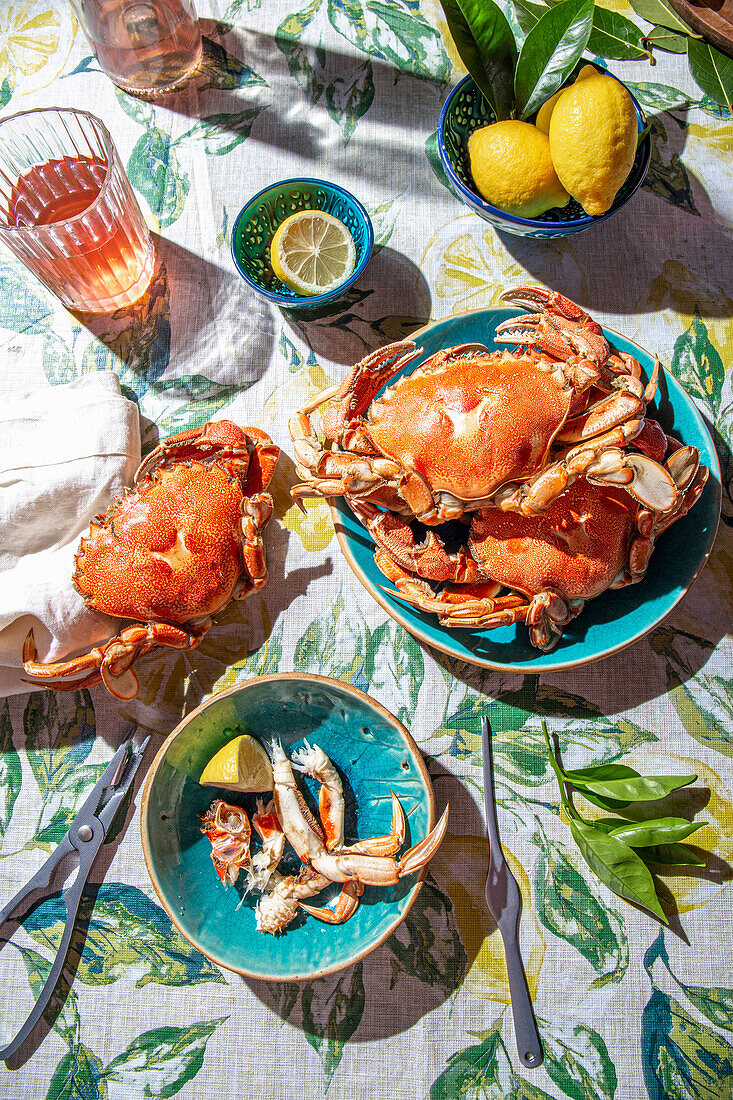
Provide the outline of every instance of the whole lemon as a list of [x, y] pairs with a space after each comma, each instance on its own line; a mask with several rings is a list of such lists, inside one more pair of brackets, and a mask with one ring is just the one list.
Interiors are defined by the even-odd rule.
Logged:
[[[540, 108], [536, 116], [535, 125], [546, 134], [549, 134], [549, 128], [551, 116], [557, 101], [566, 89], [562, 88], [550, 97]], [[580, 71], [575, 79], [575, 83], [599, 74], [598, 70], [592, 65], [585, 65]]]
[[519, 121], [507, 120], [494, 123], [474, 131], [467, 143], [471, 173], [479, 193], [491, 204], [508, 213], [527, 218], [535, 217], [554, 207], [564, 207], [571, 198], [560, 184], [552, 162], [548, 137], [532, 124]]
[[599, 215], [610, 209], [618, 191], [628, 176], [635, 159], [638, 140], [637, 116], [630, 94], [620, 83], [610, 76], [597, 74], [578, 81], [563, 92], [554, 105], [549, 124], [549, 142], [553, 164], [562, 185], [583, 207], [587, 214]]

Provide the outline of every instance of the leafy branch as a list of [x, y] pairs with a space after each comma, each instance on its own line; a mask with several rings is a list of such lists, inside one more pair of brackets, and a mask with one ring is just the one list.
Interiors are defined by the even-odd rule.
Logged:
[[[655, 801], [694, 782], [697, 775], [646, 777], [627, 765], [613, 763], [572, 770], [565, 769], [551, 744], [544, 721], [542, 727], [551, 765], [558, 780], [563, 811], [574, 839], [584, 859], [601, 881], [620, 897], [654, 914], [665, 924], [669, 923], [662, 909], [654, 881], [646, 862], [671, 865], [700, 865], [705, 862], [682, 843], [705, 822], [694, 823], [684, 818], [668, 816], [639, 820], [628, 817], [624, 811], [638, 802]], [[590, 802], [618, 816], [591, 821], [582, 817], [573, 803], [574, 792], [579, 792]]]

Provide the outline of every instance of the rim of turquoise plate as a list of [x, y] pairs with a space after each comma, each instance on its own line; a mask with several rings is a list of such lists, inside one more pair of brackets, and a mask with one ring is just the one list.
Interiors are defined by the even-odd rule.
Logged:
[[[239, 274], [249, 286], [268, 300], [285, 308], [310, 310], [339, 298], [362, 274], [372, 254], [374, 241], [374, 234], [372, 222], [364, 206], [349, 190], [338, 184], [312, 177], [295, 177], [269, 184], [249, 199], [236, 216], [230, 237], [230, 247], [233, 260]], [[366, 230], [366, 241], [361, 259], [357, 263], [351, 275], [335, 288], [327, 293], [313, 296], [298, 296], [265, 288], [248, 274], [238, 257], [236, 244], [239, 225], [254, 205], [268, 193], [289, 189], [298, 185], [323, 187], [337, 193], [340, 197], [353, 204], [364, 222]]]
[[[607, 220], [625, 206], [642, 184], [647, 174], [651, 156], [651, 138], [648, 133], [642, 143], [642, 160], [636, 181], [621, 203], [615, 204], [602, 215], [585, 215], [580, 218], [549, 221], [538, 218], [525, 218], [505, 212], [487, 202], [476, 192], [466, 187], [453, 168], [443, 136], [445, 120], [451, 104], [458, 93], [470, 82], [475, 83], [468, 74], [456, 86], [445, 101], [440, 113], [437, 134], [439, 156], [444, 169], [455, 189], [473, 206], [478, 207], [495, 218], [520, 226], [554, 231], [553, 236], [562, 235], [563, 230], [571, 231], [589, 227]], [[629, 92], [635, 108], [639, 135], [644, 131], [646, 120], [640, 105], [626, 84], [613, 74], [606, 70], [603, 75], [607, 75], [618, 82]]]
[[140, 797], [140, 831], [144, 860], [149, 877], [160, 903], [176, 928], [193, 946], [218, 966], [250, 979], [289, 982], [309, 980], [345, 969], [371, 953], [385, 941], [406, 918], [418, 897], [427, 874], [428, 865], [422, 867], [403, 909], [373, 943], [356, 952], [345, 961], [319, 969], [317, 973], [294, 974], [270, 979], [267, 974], [233, 966], [197, 941], [181, 923], [167, 901], [155, 869], [149, 836], [149, 816], [150, 794], [158, 772], [164, 761], [171, 745], [181, 731], [204, 710], [224, 698], [245, 692], [250, 688], [264, 683], [283, 681], [300, 681], [304, 683], [319, 683], [353, 696], [372, 709], [396, 728], [413, 756], [418, 771], [423, 781], [427, 797], [428, 831], [436, 824], [435, 796], [432, 782], [421, 750], [403, 723], [383, 705], [353, 685], [324, 675], [289, 672], [254, 677], [215, 694], [185, 716], [168, 736], [160, 747], [146, 775]]
[[[422, 629], [402, 613], [399, 605], [388, 599], [377, 590], [373, 582], [356, 561], [343, 526], [337, 504], [332, 500], [330, 504], [331, 515], [338, 541], [347, 562], [360, 583], [384, 610], [411, 635], [425, 645], [466, 663], [496, 671], [522, 674], [564, 672], [600, 661], [622, 651], [641, 639], [668, 617], [689, 591], [710, 557], [720, 522], [720, 504], [714, 529], [711, 533], [708, 547], [696, 571], [674, 601], [657, 620], [645, 625], [619, 644], [589, 657], [544, 664], [533, 669], [531, 661], [515, 662], [499, 662], [468, 653], [457, 653], [454, 647], [443, 643], [427, 630]], [[721, 482], [721, 471], [716, 449], [702, 415], [674, 376], [667, 372], [668, 377], [687, 399], [700, 429], [710, 439], [710, 450], [714, 460], [709, 465], [711, 475], [715, 475], [719, 487]], [[452, 321], [458, 318], [484, 314], [489, 310], [517, 313], [513, 307], [487, 307], [483, 309], [462, 311], [426, 324], [404, 338], [418, 343], [423, 333], [444, 321]], [[604, 324], [603, 331], [617, 337], [638, 350], [646, 358], [651, 354], [634, 341]], [[386, 588], [385, 594], [392, 595]]]

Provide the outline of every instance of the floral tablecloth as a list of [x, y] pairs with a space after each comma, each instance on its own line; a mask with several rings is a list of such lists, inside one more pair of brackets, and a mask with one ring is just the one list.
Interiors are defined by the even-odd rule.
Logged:
[[[131, 310], [84, 325], [65, 310], [9, 255], [0, 265], [0, 392], [62, 384], [92, 370], [114, 370], [140, 410], [144, 448], [172, 433], [220, 416], [265, 428], [285, 450], [273, 485], [277, 511], [266, 536], [270, 582], [262, 592], [226, 610], [195, 653], [158, 651], [140, 663], [142, 691], [134, 703], [114, 703], [101, 687], [64, 695], [42, 690], [0, 701], [0, 861], [3, 899], [10, 897], [52, 850], [117, 744], [136, 726], [159, 738], [211, 693], [264, 672], [297, 670], [331, 675], [365, 689], [406, 723], [427, 758], [439, 807], [451, 801], [449, 832], [409, 918], [377, 951], [342, 973], [298, 985], [247, 981], [208, 962], [172, 927], [145, 875], [136, 812], [88, 900], [88, 932], [71, 991], [50, 1035], [24, 1066], [0, 1071], [2, 1100], [196, 1097], [311, 1098], [571, 1098], [579, 1100], [733, 1097], [732, 869], [733, 699], [731, 692], [731, 533], [733, 123], [692, 81], [684, 54], [657, 53], [657, 62], [611, 62], [609, 68], [631, 83], [652, 120], [653, 164], [642, 190], [610, 224], [564, 240], [537, 242], [500, 236], [445, 191], [425, 152], [449, 84], [462, 73], [436, 0], [212, 0], [198, 5], [207, 44], [205, 69], [176, 97], [156, 104], [119, 93], [100, 71], [64, 0], [7, 1], [0, 11], [0, 93], [3, 113], [47, 105], [83, 106], [105, 119], [150, 223], [157, 233], [157, 270], [149, 293]], [[561, 289], [599, 319], [657, 353], [691, 394], [713, 431], [723, 470], [723, 517], [711, 557], [694, 587], [670, 617], [627, 651], [570, 673], [520, 676], [463, 665], [418, 644], [359, 586], [339, 551], [327, 505], [310, 504], [305, 517], [290, 502], [288, 414], [367, 352], [433, 319], [497, 303], [500, 290], [527, 281]], [[695, 772], [707, 790], [694, 843], [712, 854], [705, 869], [664, 879], [678, 914], [670, 932], [608, 892], [580, 859], [559, 809], [558, 792], [540, 736], [544, 716], [573, 766], [623, 760], [646, 772]], [[301, 174], [335, 180], [355, 192], [374, 219], [376, 248], [368, 269], [335, 311], [315, 321], [293, 321], [249, 292], [234, 269], [228, 248], [232, 221], [245, 199], [272, 181]], [[487, 855], [483, 829], [479, 718], [486, 712], [493, 722], [501, 830], [523, 892], [522, 949], [546, 1053], [541, 1070], [524, 1070], [516, 1057], [501, 941], [482, 901]], [[7, 1036], [20, 1022], [48, 969], [63, 925], [64, 903], [55, 897], [39, 906], [0, 956], [0, 985]], [[622, 0], [612, 8], [636, 19]]]

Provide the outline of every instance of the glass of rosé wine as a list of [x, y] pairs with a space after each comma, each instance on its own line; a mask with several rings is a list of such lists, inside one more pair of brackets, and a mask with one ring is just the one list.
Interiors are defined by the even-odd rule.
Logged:
[[202, 37], [192, 0], [71, 0], [81, 26], [94, 51], [101, 68], [118, 87], [130, 93], [152, 97], [176, 91], [199, 66], [202, 56]]
[[112, 311], [135, 302], [146, 291], [154, 271], [155, 257], [152, 241], [138, 204], [107, 129], [100, 120], [87, 113], [70, 109], [55, 108], [30, 110], [0, 120], [0, 239], [70, 310], [99, 313]]

